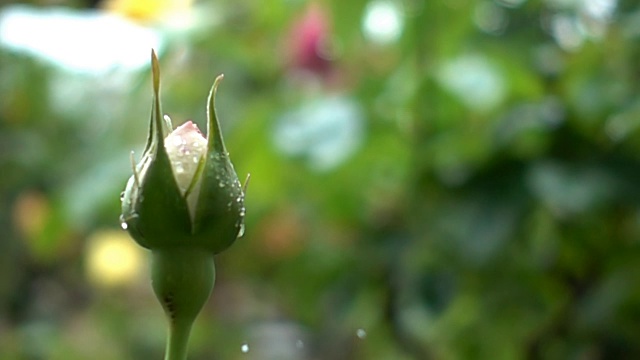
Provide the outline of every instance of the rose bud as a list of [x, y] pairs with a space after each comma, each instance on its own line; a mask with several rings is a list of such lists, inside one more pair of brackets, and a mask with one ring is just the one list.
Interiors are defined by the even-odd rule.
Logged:
[[162, 115], [159, 97], [159, 67], [154, 53], [152, 58], [154, 97], [148, 139], [141, 161], [132, 167], [134, 174], [128, 181], [122, 200], [122, 225], [141, 246], [151, 249], [178, 246], [195, 246], [216, 254], [230, 246], [243, 231], [245, 210], [244, 205], [244, 193], [225, 147], [218, 120], [215, 113], [214, 100], [217, 87], [222, 76], [217, 78], [209, 94], [207, 109], [208, 119], [207, 130], [208, 138], [204, 137], [195, 125], [190, 121], [173, 130], [170, 119]]
[[122, 197], [121, 224], [138, 244], [151, 250], [152, 256], [151, 267], [152, 287], [169, 320], [169, 333], [165, 360], [186, 359], [188, 340], [192, 324], [209, 297], [213, 287], [215, 276], [214, 260], [213, 256], [229, 247], [244, 231], [244, 193], [225, 147], [214, 105], [215, 92], [222, 76], [217, 78], [210, 92], [207, 107], [207, 139], [202, 135], [195, 124], [189, 121], [173, 131], [170, 119], [162, 114], [159, 97], [159, 68], [156, 54], [152, 52], [153, 89], [154, 93], [148, 139], [142, 158], [138, 164], [133, 164], [133, 176], [129, 179]]

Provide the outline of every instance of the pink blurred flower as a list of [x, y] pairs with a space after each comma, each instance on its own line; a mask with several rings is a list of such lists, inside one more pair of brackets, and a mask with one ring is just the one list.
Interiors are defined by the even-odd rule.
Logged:
[[305, 12], [299, 20], [294, 23], [291, 29], [288, 46], [291, 58], [289, 63], [294, 69], [305, 70], [322, 75], [327, 73], [331, 68], [331, 60], [327, 55], [328, 38], [330, 33], [330, 24], [325, 10], [315, 3], [313, 3], [307, 7]]

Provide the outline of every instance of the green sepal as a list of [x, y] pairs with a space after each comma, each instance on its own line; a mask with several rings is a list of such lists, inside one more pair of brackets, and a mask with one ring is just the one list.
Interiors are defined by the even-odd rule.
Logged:
[[[152, 79], [154, 94], [153, 93], [151, 117], [149, 123], [149, 130], [146, 145], [143, 154], [148, 154], [151, 150], [151, 146], [155, 143], [162, 143], [162, 141], [158, 142], [157, 140], [155, 129], [157, 125], [155, 118], [162, 115], [160, 101], [159, 97], [160, 77], [159, 63], [154, 50], [152, 49], [151, 55], [152, 75]], [[164, 138], [164, 134], [162, 132], [162, 139]]]
[[154, 97], [148, 138], [142, 160], [136, 168], [133, 181], [130, 180], [125, 191], [125, 197], [123, 201], [123, 218], [126, 222], [129, 233], [141, 246], [152, 249], [163, 248], [184, 244], [188, 239], [191, 233], [191, 223], [187, 203], [181, 194], [175, 179], [170, 160], [164, 146], [165, 128], [167, 124], [162, 116], [159, 94], [159, 68], [157, 58], [152, 51], [152, 62]]
[[244, 225], [244, 194], [226, 149], [215, 110], [215, 96], [217, 87], [223, 76], [218, 76], [209, 94], [207, 106], [207, 131], [208, 143], [207, 152], [204, 157], [205, 161], [201, 176], [201, 186], [196, 208], [193, 227], [195, 236], [204, 247], [216, 254], [226, 249], [236, 240]]
[[[170, 161], [163, 146], [156, 146], [155, 156], [151, 162], [142, 181], [140, 192], [135, 208], [137, 216], [133, 222], [129, 224], [129, 232], [140, 244], [152, 249], [161, 248], [188, 243], [191, 232], [191, 223], [187, 203], [180, 193], [173, 174]], [[139, 241], [140, 237], [144, 241]]]

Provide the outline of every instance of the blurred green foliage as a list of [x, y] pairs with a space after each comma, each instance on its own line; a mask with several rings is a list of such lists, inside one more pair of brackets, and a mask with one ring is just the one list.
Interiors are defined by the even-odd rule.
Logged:
[[[178, 123], [191, 118], [203, 126], [206, 94], [215, 76], [225, 73], [217, 101], [228, 148], [240, 177], [250, 172], [246, 235], [216, 260], [218, 277], [213, 296], [193, 332], [191, 359], [632, 359], [640, 356], [640, 241], [640, 97], [638, 71], [640, 6], [632, 0], [537, 1], [533, 0], [438, 0], [316, 1], [195, 2], [198, 26], [188, 31], [161, 31], [167, 43], [161, 53], [164, 110]], [[162, 355], [165, 329], [161, 309], [152, 296], [145, 267], [116, 285], [105, 285], [89, 275], [93, 234], [118, 227], [119, 195], [130, 172], [129, 151], [142, 152], [151, 96], [150, 69], [92, 74], [75, 73], [41, 57], [0, 47], [0, 274], [0, 359], [159, 359]]]

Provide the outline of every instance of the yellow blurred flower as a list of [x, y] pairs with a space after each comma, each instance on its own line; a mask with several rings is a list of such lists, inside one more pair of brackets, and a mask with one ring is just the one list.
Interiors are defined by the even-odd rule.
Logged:
[[128, 18], [143, 22], [150, 22], [163, 20], [167, 18], [186, 11], [190, 9], [194, 0], [107, 0], [104, 6], [105, 10], [116, 13]]
[[91, 282], [99, 286], [110, 287], [126, 285], [136, 281], [140, 277], [143, 267], [143, 257], [142, 250], [134, 243], [129, 238], [126, 232], [113, 230], [101, 230], [92, 234], [87, 241], [86, 256], [86, 266], [87, 274]]

